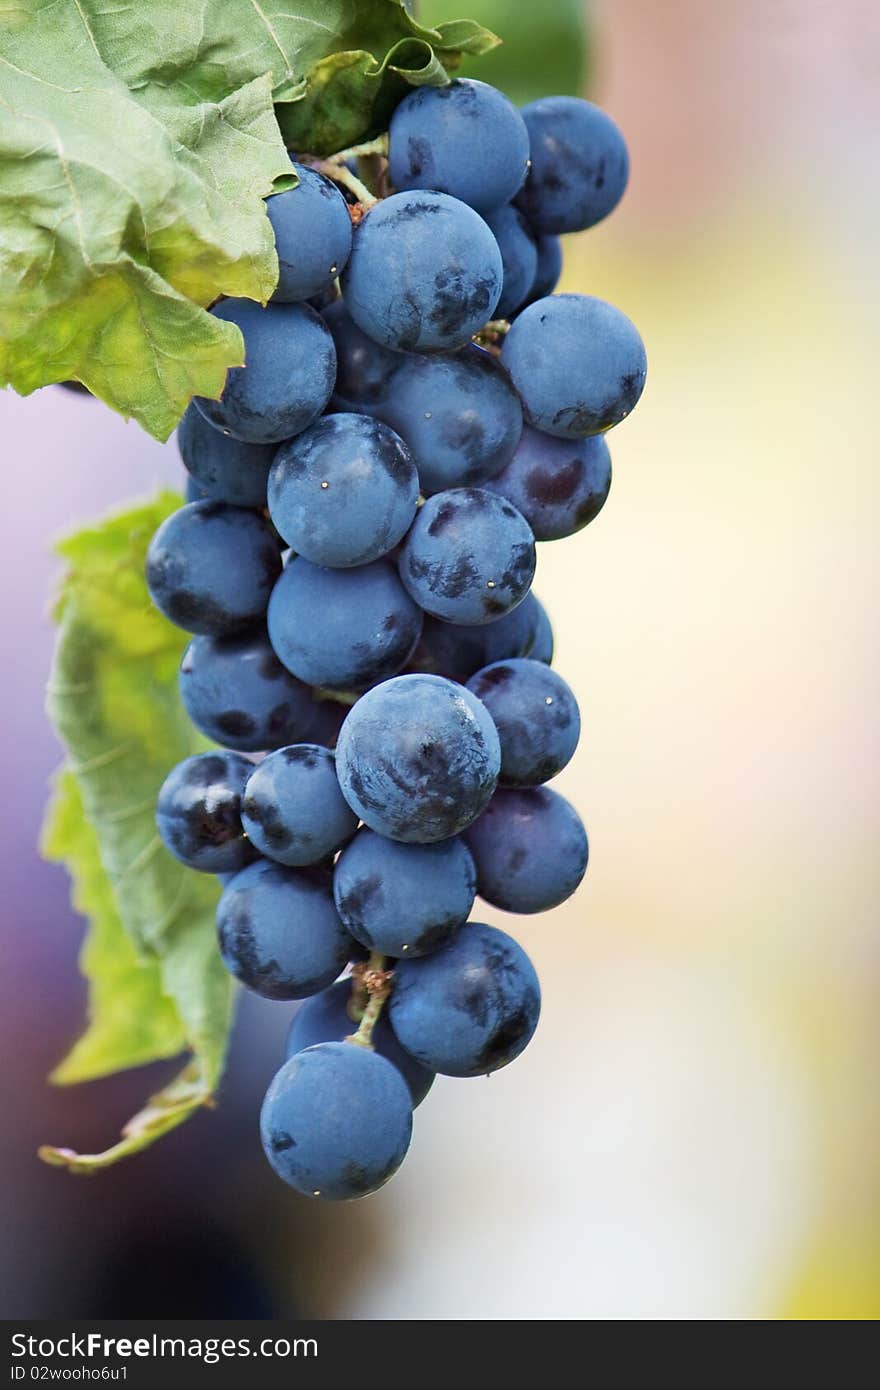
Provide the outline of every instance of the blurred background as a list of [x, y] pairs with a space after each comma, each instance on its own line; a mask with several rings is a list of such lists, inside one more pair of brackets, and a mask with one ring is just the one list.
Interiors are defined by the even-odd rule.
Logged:
[[74, 1179], [35, 1160], [40, 1141], [103, 1148], [167, 1068], [61, 1091], [44, 1080], [83, 1024], [84, 990], [75, 966], [83, 925], [70, 911], [64, 875], [35, 851], [47, 780], [60, 755], [41, 708], [50, 652], [51, 537], [113, 504], [181, 476], [174, 446], [160, 447], [89, 399], [51, 388], [27, 400], [0, 396], [6, 469], [3, 546], [6, 804], [0, 1069], [5, 1216], [2, 1311], [6, 1317], [299, 1316], [370, 1319], [875, 1319], [880, 1313], [878, 830], [878, 519], [880, 500], [876, 414], [880, 219], [880, 10], [869, 0], [594, 0], [547, 0], [538, 8], [484, 0], [423, 0], [425, 22], [470, 13], [509, 39], [478, 71], [520, 101], [554, 90], [589, 93], [621, 123], [633, 154], [630, 190], [612, 219], [567, 241], [563, 287], [607, 297], [636, 321], [649, 347], [649, 384], [637, 413], [611, 436], [615, 480], [606, 510], [580, 537], [542, 548], [536, 589], [556, 623], [558, 667], [580, 695], [585, 731], [580, 751], [557, 784], [585, 816], [593, 852], [587, 880], [574, 901], [538, 920], [480, 913], [519, 936], [543, 977], [544, 1011], [537, 1037], [517, 1065], [485, 1081], [439, 1081], [417, 1118], [411, 1156], [388, 1189], [355, 1206], [314, 1206], [279, 1186], [263, 1161], [255, 1127], [260, 1096], [279, 1059], [288, 1008], [242, 1000], [222, 1102], [138, 1158], [91, 1180]]

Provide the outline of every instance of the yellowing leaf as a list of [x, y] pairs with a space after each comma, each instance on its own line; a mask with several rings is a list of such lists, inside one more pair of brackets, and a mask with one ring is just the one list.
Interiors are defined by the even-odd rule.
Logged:
[[70, 1149], [45, 1145], [39, 1149], [39, 1156], [50, 1165], [62, 1167], [75, 1174], [90, 1175], [144, 1149], [184, 1121], [197, 1109], [209, 1102], [210, 1094], [198, 1062], [192, 1062], [167, 1087], [149, 1099], [145, 1106], [123, 1128], [121, 1140], [108, 1149], [98, 1154], [81, 1155]]

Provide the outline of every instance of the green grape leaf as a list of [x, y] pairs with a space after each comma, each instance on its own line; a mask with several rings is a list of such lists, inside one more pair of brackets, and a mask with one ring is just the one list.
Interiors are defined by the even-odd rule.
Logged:
[[205, 311], [221, 294], [268, 300], [277, 281], [277, 259], [263, 198], [295, 183], [284, 144], [320, 155], [378, 132], [409, 85], [443, 82], [462, 58], [494, 47], [494, 35], [467, 20], [426, 30], [393, 0], [190, 0], [146, 0], [124, 7], [106, 0], [30, 0], [4, 12], [0, 27], [0, 382], [24, 394], [51, 382], [74, 379], [161, 440], [168, 437], [193, 394], [219, 396], [227, 368], [243, 363], [241, 333]]
[[[341, 34], [332, 52], [313, 66], [303, 89], [292, 102], [275, 106], [287, 145], [325, 155], [386, 131], [395, 106], [412, 86], [443, 85], [465, 56], [480, 56], [500, 43], [495, 35], [469, 20], [457, 21], [431, 29], [423, 29], [393, 0], [384, 0], [379, 6], [358, 6], [358, 20]], [[361, 11], [369, 12], [374, 22], [369, 24]]]
[[211, 1099], [221, 1075], [231, 1017], [233, 989], [215, 946], [214, 915], [219, 892], [214, 877], [187, 870], [164, 849], [155, 829], [155, 798], [166, 773], [178, 760], [206, 746], [190, 725], [177, 694], [177, 669], [185, 637], [151, 605], [144, 577], [145, 550], [155, 529], [181, 502], [175, 494], [167, 493], [112, 515], [64, 540], [58, 548], [68, 566], [55, 612], [60, 631], [48, 691], [48, 711], [69, 755], [56, 787], [44, 837], [46, 855], [67, 865], [74, 883], [74, 904], [91, 918], [81, 961], [90, 985], [90, 1026], [53, 1075], [60, 1083], [85, 1079], [190, 1049], [193, 1059], [180, 1077], [127, 1125], [123, 1140], [101, 1155], [79, 1156], [66, 1149], [43, 1149], [41, 1156], [77, 1171], [91, 1171], [144, 1147]]
[[221, 293], [267, 299], [277, 281], [277, 262], [263, 199], [279, 177], [290, 178], [290, 166], [272, 111], [272, 81], [260, 68], [239, 85], [186, 101], [125, 85], [126, 55], [136, 50], [158, 70], [176, 61], [180, 78], [186, 70], [169, 6], [155, 6], [168, 14], [144, 33], [142, 6], [121, 10], [96, 0], [33, 0], [32, 5], [4, 17], [0, 41], [0, 381], [25, 394], [49, 382], [75, 378], [125, 416], [133, 416], [157, 438], [167, 438], [193, 394], [219, 395], [227, 367], [243, 362], [241, 334], [204, 310]]

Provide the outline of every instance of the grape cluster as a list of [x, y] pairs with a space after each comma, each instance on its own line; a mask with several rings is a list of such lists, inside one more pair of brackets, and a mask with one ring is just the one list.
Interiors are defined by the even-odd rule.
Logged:
[[212, 311], [242, 329], [247, 365], [231, 371], [220, 399], [193, 401], [177, 435], [192, 499], [160, 527], [149, 548], [146, 576], [155, 605], [192, 635], [180, 665], [180, 695], [195, 726], [222, 748], [190, 757], [171, 771], [158, 796], [157, 823], [164, 843], [185, 865], [222, 877], [217, 929], [222, 960], [241, 984], [272, 1000], [305, 1000], [293, 1018], [285, 1060], [264, 1098], [261, 1133], [269, 1164], [300, 1193], [334, 1199], [358, 1197], [381, 1186], [403, 1161], [414, 1112], [436, 1075], [487, 1075], [521, 1054], [537, 1025], [541, 991], [532, 963], [508, 933], [469, 919], [476, 896], [507, 912], [540, 913], [572, 895], [587, 869], [588, 839], [575, 809], [547, 784], [573, 757], [581, 725], [575, 694], [551, 666], [554, 637], [532, 588], [538, 542], [571, 536], [595, 518], [608, 496], [612, 470], [604, 433], [630, 413], [643, 388], [647, 363], [638, 331], [615, 307], [591, 296], [553, 293], [562, 266], [558, 234], [590, 227], [614, 209], [628, 179], [627, 151], [616, 125], [591, 103], [560, 96], [517, 110], [499, 91], [476, 80], [414, 90], [395, 110], [377, 183], [384, 197], [355, 197], [341, 160], [295, 164], [300, 185], [268, 200], [281, 268], [278, 288], [268, 306], [227, 298]]

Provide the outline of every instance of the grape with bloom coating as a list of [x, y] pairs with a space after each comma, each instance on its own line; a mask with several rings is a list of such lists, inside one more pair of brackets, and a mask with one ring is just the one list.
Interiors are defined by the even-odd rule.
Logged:
[[546, 786], [525, 789], [499, 788], [480, 818], [467, 830], [465, 838], [477, 865], [479, 895], [489, 903], [510, 912], [531, 913], [545, 912], [569, 898], [583, 879], [588, 863], [588, 840], [578, 813], [565, 798]]
[[557, 234], [583, 230], [596, 224], [613, 210], [625, 191], [629, 172], [628, 152], [621, 131], [607, 113], [589, 102], [569, 95], [538, 99], [521, 109], [529, 134], [531, 165], [528, 178], [516, 200], [538, 233]]
[[574, 694], [563, 678], [539, 660], [515, 659], [493, 663], [472, 677], [467, 687], [485, 704], [497, 728], [501, 746], [500, 784], [515, 787], [535, 786], [550, 780], [568, 764], [576, 749], [580, 733], [580, 714]]
[[207, 500], [188, 503], [171, 514], [156, 530], [146, 554], [146, 578], [151, 597], [156, 607], [178, 626], [190, 632], [216, 636], [232, 635], [263, 619], [272, 588], [281, 570], [279, 551], [270, 527], [256, 513]]
[[363, 827], [341, 854], [334, 870], [334, 895], [340, 915], [350, 933], [367, 948], [395, 957], [417, 957], [439, 948], [468, 917], [476, 892], [476, 873], [469, 850], [457, 836], [434, 844], [400, 844]]
[[405, 590], [392, 563], [384, 559], [353, 569], [331, 569], [317, 566], [302, 558], [291, 559], [272, 592], [268, 610], [269, 637], [280, 660], [293, 674], [310, 685], [341, 691], [361, 690], [394, 674], [406, 664], [418, 641], [422, 624], [421, 611]]
[[[547, 621], [543, 609], [531, 590], [521, 604], [494, 622], [477, 627], [452, 624], [426, 615], [420, 640], [411, 660], [411, 670], [441, 675], [464, 684], [479, 670], [497, 660], [532, 655], [541, 625]], [[550, 651], [552, 656], [552, 637]]]
[[370, 690], [351, 708], [340, 733], [336, 751], [337, 770], [343, 794], [356, 814], [378, 834], [409, 843], [431, 843], [458, 833], [479, 815], [491, 797], [500, 769], [500, 748], [497, 732], [484, 706], [465, 688], [436, 676], [414, 674], [395, 677]]
[[270, 1084], [261, 1112], [261, 1136], [265, 1154], [278, 1176], [304, 1195], [333, 1200], [360, 1198], [382, 1186], [400, 1166], [409, 1146], [412, 1128], [412, 1107], [409, 1089], [395, 1065], [377, 1053], [348, 1042], [325, 1042], [296, 1053], [283, 1065]]
[[242, 823], [253, 844], [266, 856], [284, 865], [296, 867], [320, 863], [332, 855], [353, 836], [357, 828], [357, 819], [343, 798], [336, 775], [334, 754], [325, 747], [307, 743], [299, 743], [274, 751], [253, 770], [245, 787], [242, 804]]
[[563, 438], [579, 438], [603, 432], [622, 421], [636, 405], [644, 389], [647, 367], [645, 349], [636, 327], [619, 309], [590, 295], [562, 294], [539, 299], [521, 312], [506, 335], [501, 357], [521, 398], [526, 420], [539, 430]]
[[298, 555], [318, 565], [343, 568], [366, 564], [389, 552], [403, 538], [415, 515], [420, 490], [416, 466], [404, 441], [385, 424], [360, 413], [327, 414], [299, 436], [280, 447], [269, 476], [268, 497], [270, 515], [279, 533]]
[[507, 97], [491, 85], [472, 79], [457, 79], [440, 86], [421, 86], [410, 92], [395, 109], [389, 130], [389, 159], [392, 184], [399, 189], [429, 189], [451, 194], [484, 215], [511, 199], [524, 183], [529, 157], [529, 135], [523, 118]]
[[604, 436], [596, 435], [574, 440], [560, 439], [526, 426], [515, 454], [505, 469], [485, 484], [487, 489], [507, 498], [525, 517], [538, 541], [556, 540], [573, 535], [595, 519], [608, 497], [612, 478], [611, 456]]
[[181, 699], [193, 724], [209, 738], [222, 745], [242, 751], [264, 751], [310, 737], [318, 719], [318, 704], [309, 688], [285, 670], [272, 649], [264, 629], [222, 639], [203, 635], [194, 637], [184, 651], [178, 676]]
[[267, 998], [292, 1000], [306, 997], [327, 987], [339, 976], [350, 958], [352, 944], [333, 903], [331, 874], [324, 868], [289, 868], [261, 858], [237, 874], [225, 887], [217, 911], [217, 930], [221, 957], [228, 970], [246, 987]]
[[249, 299], [225, 299], [210, 311], [218, 318], [236, 325], [244, 337], [246, 365], [229, 369], [221, 398], [195, 397], [195, 405], [211, 424], [239, 439], [254, 443], [276, 443], [302, 432], [323, 411], [330, 398], [335, 381], [336, 357], [333, 340], [322, 318], [306, 304], [270, 304], [263, 308]]
[[480, 484], [501, 471], [512, 457], [522, 431], [522, 409], [517, 395], [499, 359], [472, 343], [459, 352], [429, 355], [401, 354], [398, 367], [384, 396], [373, 406], [373, 412], [401, 436], [410, 449], [417, 467], [422, 494], [426, 496], [450, 488]]
[[401, 550], [399, 566], [402, 583], [419, 606], [437, 618], [464, 625], [481, 625], [500, 618], [524, 599], [534, 577], [536, 558], [534, 539], [527, 522], [510, 503], [485, 489], [463, 488], [437, 493], [422, 506]]
[[398, 962], [395, 973], [395, 984], [390, 1001], [391, 1023], [400, 1042], [422, 1065], [442, 1074], [461, 1077], [486, 1075], [508, 1064], [524, 1050], [534, 1033], [540, 1012], [540, 987], [533, 965], [518, 943], [499, 929], [475, 921], [464, 926], [444, 948], [422, 959]]
[[537, 262], [535, 277], [526, 300], [526, 305], [552, 294], [556, 288], [562, 272], [562, 250], [560, 238], [550, 235], [537, 235], [536, 240]]
[[407, 356], [382, 346], [366, 334], [353, 320], [343, 299], [339, 298], [322, 311], [322, 316], [333, 338], [337, 357], [337, 375], [331, 403], [335, 411], [353, 411], [373, 415], [377, 413], [375, 408], [390, 397], [390, 382]]
[[267, 197], [266, 208], [273, 229], [279, 264], [279, 280], [272, 297], [273, 302], [296, 302], [309, 299], [330, 289], [350, 254], [352, 238], [351, 220], [346, 202], [338, 188], [328, 179], [306, 166], [294, 162], [293, 167], [299, 179], [297, 187]]
[[164, 781], [157, 798], [156, 821], [160, 836], [167, 849], [187, 867], [210, 873], [236, 872], [256, 858], [256, 851], [246, 838], [241, 819], [241, 798], [252, 764], [237, 753], [218, 750], [188, 757], [174, 767]]
[[493, 315], [502, 289], [502, 262], [497, 243], [482, 218], [463, 202], [439, 192], [413, 191], [393, 194], [369, 210], [355, 233], [352, 253], [341, 281], [348, 312], [363, 331], [382, 345], [401, 351], [452, 350], [463, 346]]
[[219, 430], [209, 423], [192, 402], [188, 407], [177, 429], [177, 444], [188, 475], [188, 484], [193, 483], [198, 491], [186, 500], [197, 500], [204, 497], [241, 507], [263, 508], [266, 504], [268, 474], [275, 455], [275, 444], [249, 444]]
[[529, 296], [537, 274], [538, 260], [536, 243], [524, 215], [515, 207], [507, 203], [486, 216], [486, 222], [498, 242], [503, 268], [503, 287], [495, 312], [497, 318], [511, 318], [521, 307]]

